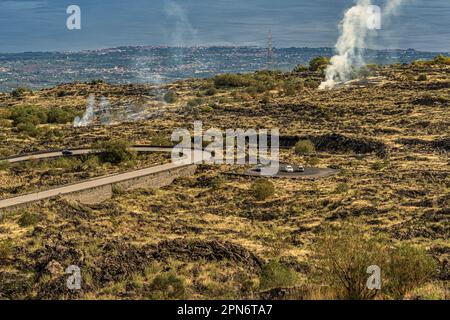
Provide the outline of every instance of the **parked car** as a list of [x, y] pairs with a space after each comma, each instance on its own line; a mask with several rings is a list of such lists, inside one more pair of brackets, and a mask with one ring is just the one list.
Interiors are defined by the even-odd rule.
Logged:
[[294, 168], [290, 165], [287, 165], [284, 170], [284, 171], [288, 173], [292, 173], [294, 172]]
[[304, 166], [300, 165], [299, 165], [297, 169], [298, 172], [305, 172], [305, 170]]
[[73, 155], [73, 152], [69, 150], [65, 149], [67, 150], [63, 150], [62, 153], [63, 156], [69, 156]]

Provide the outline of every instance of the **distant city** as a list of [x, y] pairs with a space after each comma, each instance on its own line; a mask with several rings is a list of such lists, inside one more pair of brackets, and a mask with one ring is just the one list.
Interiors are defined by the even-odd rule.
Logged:
[[[267, 48], [255, 47], [202, 47], [182, 48], [146, 46], [144, 47], [123, 47], [76, 52], [36, 52], [0, 54], [0, 92], [8, 92], [19, 87], [27, 87], [33, 89], [39, 89], [54, 86], [61, 83], [68, 83], [77, 81], [86, 82], [99, 79], [111, 83], [123, 84], [136, 83], [161, 84], [188, 78], [208, 78], [220, 73], [246, 73], [269, 68], [287, 71], [299, 64], [307, 64], [314, 56], [333, 56], [333, 48], [291, 48], [273, 49], [273, 53], [269, 54]], [[367, 63], [387, 64], [394, 63], [407, 63], [420, 59], [431, 59], [440, 52], [422, 52], [409, 49], [407, 50], [365, 50], [364, 55]]]

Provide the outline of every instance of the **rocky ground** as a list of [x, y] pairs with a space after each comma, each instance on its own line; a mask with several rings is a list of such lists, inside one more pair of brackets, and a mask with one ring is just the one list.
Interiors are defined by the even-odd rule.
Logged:
[[[251, 186], [256, 179], [232, 174], [235, 168], [227, 166], [201, 166], [195, 176], [178, 180], [170, 186], [154, 191], [117, 192], [112, 199], [97, 205], [84, 205], [62, 199], [55, 199], [2, 215], [0, 222], [0, 297], [61, 299], [76, 298], [113, 299], [198, 298], [334, 298], [333, 293], [312, 281], [314, 265], [312, 259], [315, 238], [329, 225], [339, 226], [347, 222], [356, 223], [370, 235], [386, 237], [391, 244], [408, 243], [424, 249], [436, 261], [438, 270], [427, 283], [408, 293], [407, 298], [449, 298], [450, 215], [450, 67], [446, 65], [415, 64], [377, 67], [370, 71], [377, 81], [369, 84], [359, 83], [329, 91], [318, 91], [317, 86], [321, 76], [318, 72], [254, 74], [255, 82], [225, 86], [211, 80], [187, 80], [156, 89], [150, 86], [119, 86], [102, 83], [72, 84], [17, 96], [3, 94], [0, 98], [2, 120], [0, 152], [5, 156], [50, 149], [91, 146], [94, 142], [111, 138], [123, 138], [134, 144], [170, 145], [170, 135], [175, 128], [192, 128], [194, 121], [203, 121], [203, 128], [280, 128], [283, 161], [339, 169], [339, 174], [321, 179], [273, 179], [275, 193], [262, 201], [254, 197]], [[30, 136], [16, 130], [8, 115], [11, 109], [32, 104], [41, 108], [64, 107], [83, 112], [89, 94], [108, 97], [116, 109], [125, 104], [136, 104], [147, 115], [146, 120], [76, 128], [69, 124], [39, 124], [40, 133]], [[80, 266], [83, 281], [81, 290], [67, 290], [64, 270], [70, 265]], [[314, 142], [316, 152], [306, 155], [295, 153], [293, 147], [302, 138]], [[164, 102], [157, 96], [173, 92], [177, 98]], [[274, 280], [271, 263], [275, 263], [282, 276]], [[1, 189], [12, 187], [10, 179], [1, 179]], [[2, 178], [12, 175], [8, 168], [0, 171]], [[22, 170], [23, 180], [35, 179]]]

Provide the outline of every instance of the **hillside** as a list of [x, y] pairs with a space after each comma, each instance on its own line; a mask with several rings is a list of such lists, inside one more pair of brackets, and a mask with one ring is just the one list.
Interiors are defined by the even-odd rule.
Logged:
[[[366, 237], [379, 238], [380, 251], [399, 246], [415, 246], [407, 261], [433, 261], [436, 268], [425, 277], [417, 271], [417, 285], [409, 286], [398, 295], [387, 289], [376, 296], [381, 299], [404, 298], [449, 298], [450, 261], [450, 64], [437, 60], [404, 65], [368, 66], [365, 80], [356, 81], [331, 91], [317, 90], [322, 73], [298, 67], [294, 72], [260, 72], [243, 75], [223, 75], [208, 79], [185, 80], [157, 87], [149, 85], [113, 85], [101, 82], [65, 84], [38, 91], [19, 90], [0, 96], [0, 158], [46, 150], [91, 147], [95, 142], [118, 138], [137, 145], [171, 145], [170, 135], [177, 127], [192, 130], [194, 121], [202, 121], [204, 129], [280, 128], [283, 162], [338, 169], [338, 174], [321, 179], [270, 179], [275, 191], [262, 199], [255, 192], [255, 178], [232, 174], [241, 167], [201, 165], [195, 176], [178, 180], [170, 186], [157, 190], [117, 191], [111, 199], [99, 204], [86, 205], [60, 198], [4, 213], [0, 217], [0, 298], [113, 298], [117, 299], [198, 298], [224, 299], [281, 298], [339, 298], [344, 293], [317, 267], [326, 264], [320, 242], [330, 233], [343, 243], [351, 243], [363, 251]], [[79, 171], [96, 171], [95, 176], [164, 161], [162, 156], [141, 157], [118, 166], [101, 164], [94, 160], [84, 167], [85, 161], [57, 162], [12, 166], [0, 162], [0, 197], [31, 191], [39, 180], [39, 187], [62, 184], [84, 178]], [[72, 119], [83, 114], [90, 94], [109, 99], [108, 126], [95, 119], [89, 127], [73, 128]], [[64, 271], [71, 264], [82, 268], [83, 290], [71, 291], [66, 288]], [[315, 151], [301, 152], [293, 147], [301, 140], [312, 141]], [[345, 252], [346, 248], [337, 245], [328, 256]], [[366, 234], [361, 239], [350, 224]], [[361, 240], [361, 248], [354, 243]]]

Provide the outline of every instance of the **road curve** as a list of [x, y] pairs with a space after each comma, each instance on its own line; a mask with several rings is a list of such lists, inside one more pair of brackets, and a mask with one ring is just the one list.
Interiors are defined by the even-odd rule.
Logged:
[[[86, 181], [48, 190], [24, 195], [8, 199], [0, 200], [0, 210], [16, 206], [51, 198], [58, 196], [94, 188], [125, 181], [131, 179], [187, 166], [194, 163], [184, 161], [178, 163], [174, 162], [120, 174], [96, 178]], [[62, 152], [51, 152], [5, 159], [5, 161], [12, 163], [37, 159], [45, 159], [63, 156]], [[170, 152], [174, 149], [170, 147], [133, 147], [132, 150], [139, 152]], [[90, 149], [72, 150], [73, 155], [82, 155], [94, 152]], [[194, 159], [196, 153], [203, 152], [200, 150], [194, 150], [192, 153], [192, 159]]]

